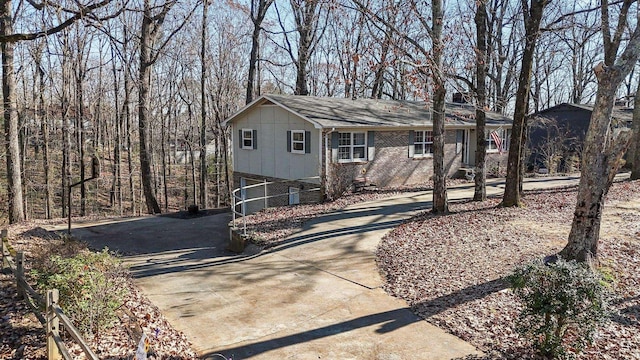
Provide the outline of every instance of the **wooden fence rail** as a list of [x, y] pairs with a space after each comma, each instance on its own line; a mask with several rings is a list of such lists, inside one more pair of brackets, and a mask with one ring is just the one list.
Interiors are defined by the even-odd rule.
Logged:
[[[1, 230], [2, 244], [2, 270], [9, 269], [16, 279], [18, 297], [26, 302], [32, 312], [44, 327], [46, 332], [47, 356], [49, 360], [58, 360], [62, 358], [66, 360], [73, 360], [61, 337], [61, 332], [60, 323], [67, 334], [77, 342], [89, 360], [99, 360], [98, 356], [89, 347], [69, 318], [64, 314], [62, 309], [58, 306], [59, 297], [59, 293], [57, 289], [47, 291], [46, 298], [36, 292], [28, 283], [24, 274], [24, 253], [13, 251], [8, 243], [7, 230]], [[42, 314], [41, 309], [45, 307], [45, 315]]]

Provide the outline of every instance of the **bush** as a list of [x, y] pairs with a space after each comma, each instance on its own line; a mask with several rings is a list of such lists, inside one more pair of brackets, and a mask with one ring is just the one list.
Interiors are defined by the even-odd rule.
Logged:
[[353, 189], [353, 176], [351, 167], [344, 166], [341, 164], [331, 164], [331, 175], [327, 184], [327, 196], [329, 200], [335, 200], [341, 197]]
[[126, 279], [126, 271], [120, 260], [114, 257], [105, 249], [101, 252], [78, 251], [77, 246], [71, 245], [73, 255], [69, 257], [53, 254], [32, 271], [39, 291], [43, 293], [47, 290], [55, 288], [59, 291], [59, 304], [67, 316], [71, 318], [78, 329], [84, 334], [91, 334], [98, 338], [100, 333], [112, 326], [117, 317], [116, 311], [124, 302], [124, 297], [127, 292]]
[[554, 358], [570, 358], [592, 342], [596, 330], [608, 317], [606, 306], [609, 295], [609, 282], [601, 272], [594, 270], [587, 264], [568, 261], [559, 258], [552, 262], [539, 261], [517, 268], [509, 278], [514, 293], [524, 306], [519, 318], [519, 332], [530, 338], [541, 356]]

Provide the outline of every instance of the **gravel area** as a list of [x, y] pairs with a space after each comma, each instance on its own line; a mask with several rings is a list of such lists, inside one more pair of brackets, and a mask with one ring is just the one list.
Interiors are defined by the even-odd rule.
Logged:
[[[434, 216], [427, 212], [406, 222], [386, 235], [379, 245], [377, 252], [378, 265], [386, 279], [385, 289], [388, 293], [406, 300], [419, 316], [473, 344], [488, 354], [487, 359], [503, 358], [512, 359], [534, 358], [527, 343], [516, 333], [515, 324], [519, 310], [518, 303], [503, 279], [518, 265], [558, 252], [566, 243], [572, 219], [576, 196], [575, 188], [526, 193], [525, 200], [526, 206], [521, 208], [498, 208], [499, 198], [482, 203], [468, 202], [451, 205], [452, 215]], [[607, 198], [600, 245], [600, 264], [616, 275], [615, 291], [618, 297], [613, 306], [614, 314], [609, 322], [598, 332], [595, 344], [579, 355], [579, 359], [640, 359], [640, 181], [615, 183]]]

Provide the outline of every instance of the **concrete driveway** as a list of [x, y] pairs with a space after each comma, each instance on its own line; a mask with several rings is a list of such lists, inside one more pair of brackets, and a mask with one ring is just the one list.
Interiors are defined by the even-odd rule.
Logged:
[[[146, 217], [129, 221], [74, 226], [73, 234], [98, 248], [105, 246], [123, 251], [136, 282], [147, 296], [159, 307], [174, 326], [185, 333], [205, 359], [214, 359], [219, 354], [236, 359], [450, 359], [478, 353], [474, 347], [416, 317], [403, 301], [388, 296], [381, 288], [383, 281], [375, 265], [375, 248], [384, 234], [419, 211], [431, 208], [431, 192], [421, 192], [351, 206], [341, 211], [321, 216], [305, 224], [304, 229], [288, 238], [286, 243], [267, 252], [259, 252], [254, 247], [241, 255], [233, 255], [223, 250], [229, 237], [226, 226], [231, 216], [227, 213], [191, 219], [178, 219], [163, 217]], [[545, 178], [542, 180], [532, 179], [525, 184], [525, 188], [541, 188], [575, 184], [578, 178]], [[473, 188], [471, 184], [450, 189], [449, 198], [453, 200], [472, 197]], [[500, 194], [504, 188], [501, 181], [488, 182], [488, 194]]]

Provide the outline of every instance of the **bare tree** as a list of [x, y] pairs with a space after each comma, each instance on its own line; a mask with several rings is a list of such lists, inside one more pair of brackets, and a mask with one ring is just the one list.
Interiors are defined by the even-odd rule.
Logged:
[[150, 139], [150, 114], [149, 110], [151, 77], [151, 70], [162, 50], [179, 30], [183, 28], [196, 8], [192, 9], [185, 19], [159, 44], [163, 24], [168, 13], [176, 3], [175, 1], [166, 2], [156, 6], [152, 6], [150, 0], [144, 0], [143, 16], [141, 28], [140, 49], [140, 62], [138, 84], [139, 103], [138, 108], [138, 128], [140, 143], [140, 166], [142, 186], [148, 213], [161, 213], [152, 182], [153, 175], [151, 171], [151, 155], [152, 151]]
[[637, 24], [623, 52], [618, 56], [623, 34], [628, 22], [627, 18], [629, 10], [635, 0], [623, 0], [618, 13], [618, 21], [612, 35], [610, 23], [609, 5], [606, 1], [601, 3], [601, 27], [604, 43], [604, 61], [596, 66], [594, 70], [598, 85], [596, 99], [585, 141], [582, 159], [581, 174], [574, 217], [567, 244], [560, 254], [565, 258], [586, 261], [593, 257], [597, 259], [600, 227], [605, 196], [612, 183], [617, 171], [621, 165], [621, 159], [630, 142], [631, 132], [627, 130], [614, 130], [611, 125], [611, 116], [617, 90], [624, 79], [632, 70], [640, 55], [640, 28]]
[[251, 40], [252, 44], [250, 54], [248, 73], [246, 88], [246, 98], [245, 103], [248, 104], [253, 101], [255, 92], [254, 85], [256, 81], [256, 70], [259, 62], [260, 46], [260, 36], [262, 29], [262, 24], [269, 8], [274, 2], [274, 0], [251, 0], [250, 9], [250, 16], [253, 27]]
[[523, 167], [522, 163], [524, 151], [525, 137], [527, 125], [527, 116], [531, 83], [531, 77], [536, 45], [540, 32], [540, 26], [544, 10], [550, 0], [531, 0], [530, 6], [528, 0], [521, 0], [521, 3], [525, 27], [525, 46], [522, 58], [522, 63], [516, 96], [515, 109], [509, 149], [506, 182], [502, 205], [505, 206], [521, 206], [521, 187]]
[[294, 92], [297, 95], [309, 95], [308, 82], [308, 67], [311, 57], [315, 50], [327, 27], [328, 9], [328, 0], [289, 0], [297, 35], [297, 45], [293, 46], [291, 37], [279, 10], [276, 3], [275, 7], [285, 44], [280, 47], [285, 50], [295, 67], [296, 71], [296, 78]]
[[487, 106], [486, 95], [487, 52], [487, 6], [485, 0], [481, 0], [477, 2], [475, 18], [476, 32], [476, 97], [477, 101], [476, 114], [476, 141], [475, 176], [474, 201], [486, 201], [486, 169], [485, 165], [486, 155], [486, 137], [485, 133], [486, 115], [485, 110]]
[[432, 13], [432, 21], [430, 29], [430, 35], [433, 45], [432, 53], [433, 63], [431, 70], [434, 90], [432, 119], [433, 123], [433, 138], [434, 152], [433, 161], [434, 167], [433, 184], [433, 204], [432, 211], [435, 213], [448, 213], [448, 201], [446, 183], [446, 173], [444, 165], [444, 146], [445, 102], [446, 91], [445, 82], [445, 75], [443, 65], [443, 59], [444, 45], [443, 38], [444, 12], [442, 0], [434, 0], [431, 5]]
[[[27, 33], [14, 33], [13, 22], [16, 17], [12, 0], [1, 0], [0, 5], [0, 39], [2, 55], [3, 79], [3, 95], [5, 131], [7, 158], [8, 191], [9, 197], [9, 222], [14, 223], [25, 219], [23, 196], [23, 183], [21, 171], [18, 119], [15, 89], [14, 54], [15, 42], [32, 40], [58, 33], [81, 19], [98, 19], [91, 13], [108, 5], [111, 1], [105, 0], [97, 3], [85, 4], [78, 3], [76, 10], [53, 2], [46, 2], [42, 3], [28, 2], [33, 11], [53, 11], [68, 14], [67, 18], [54, 25], [47, 26], [43, 29]], [[15, 7], [20, 10], [23, 7]]]
[[201, 49], [200, 53], [201, 67], [200, 87], [201, 93], [200, 132], [199, 143], [200, 141], [200, 154], [199, 158], [200, 164], [199, 193], [200, 197], [199, 201], [202, 208], [207, 208], [208, 199], [207, 201], [208, 193], [207, 189], [208, 175], [207, 152], [207, 140], [206, 136], [207, 122], [207, 109], [206, 105], [207, 97], [206, 91], [207, 65], [206, 57], [207, 51], [207, 43], [208, 39], [207, 32], [208, 23], [207, 18], [209, 6], [209, 0], [203, 0], [203, 7], [201, 37]]
[[632, 123], [632, 137], [630, 153], [630, 158], [632, 165], [631, 179], [634, 180], [640, 179], [640, 83], [639, 81], [635, 95], [634, 102], [633, 118]]

